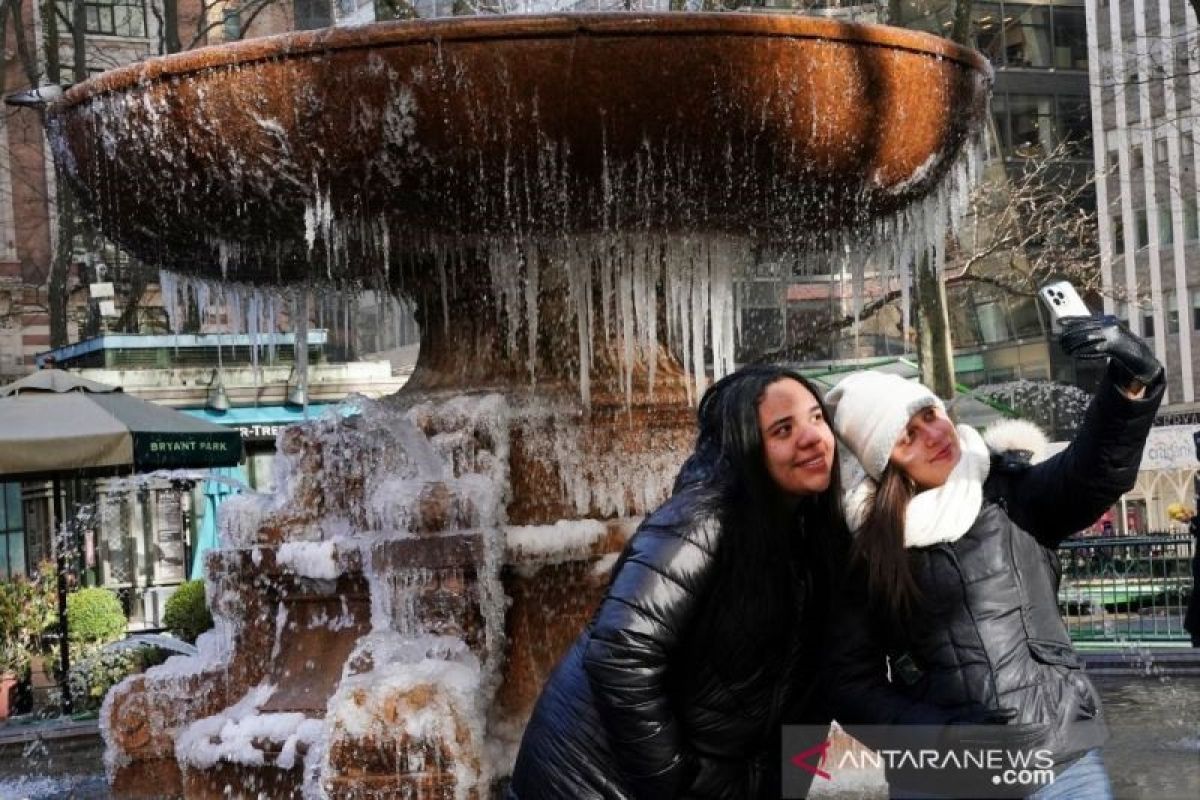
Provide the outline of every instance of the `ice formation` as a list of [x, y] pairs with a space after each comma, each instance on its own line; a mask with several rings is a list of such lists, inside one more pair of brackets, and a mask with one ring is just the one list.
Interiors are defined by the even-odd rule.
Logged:
[[[684, 152], [639, 152], [628, 165], [606, 160], [598, 187], [575, 186], [565, 145], [546, 140], [530, 152], [513, 150], [503, 208], [491, 209], [489, 195], [462, 198], [462, 217], [480, 222], [470, 234], [446, 234], [410, 228], [404, 216], [370, 211], [337, 200], [315, 174], [291, 177], [308, 199], [299, 210], [305, 252], [295, 257], [314, 264], [297, 285], [281, 288], [236, 282], [254, 275], [236, 266], [287, 258], [268, 238], [252, 245], [218, 241], [212, 246], [221, 265], [221, 281], [162, 272], [161, 286], [172, 330], [181, 331], [190, 308], [222, 307], [228, 312], [228, 332], [250, 334], [253, 364], [259, 364], [261, 336], [278, 329], [283, 315], [301, 340], [311, 314], [304, 312], [310, 294], [336, 295], [343, 304], [365, 290], [425, 303], [424, 326], [451, 330], [454, 298], [482, 272], [496, 307], [474, 309], [495, 318], [505, 358], [522, 365], [533, 382], [551, 360], [568, 354], [539, 352], [539, 333], [547, 324], [572, 329], [579, 396], [586, 406], [591, 400], [594, 364], [611, 348], [627, 402], [633, 397], [635, 372], [646, 370], [651, 394], [657, 377], [659, 347], [668, 347], [692, 378], [692, 394], [733, 368], [741, 314], [735, 283], [767, 258], [779, 263], [782, 274], [800, 282], [811, 276], [834, 276], [829, 288], [850, 300], [849, 314], [859, 315], [866, 277], [902, 294], [902, 320], [909, 320], [911, 272], [923, 260], [942, 272], [947, 234], [957, 229], [979, 170], [981, 149], [972, 142], [949, 165], [947, 152], [937, 151], [887, 192], [903, 197], [945, 172], [937, 186], [920, 199], [884, 215], [870, 209], [785, 230], [722, 232], [707, 221], [714, 210], [690, 205], [701, 170]], [[421, 157], [407, 146], [417, 103], [409, 86], [397, 77], [387, 120], [375, 121], [401, 143], [383, 152], [379, 159]], [[776, 204], [783, 219], [796, 208], [821, 207], [822, 197], [791, 197], [785, 188], [773, 189], [770, 176], [760, 176], [763, 202]], [[163, 108], [138, 121], [114, 110], [96, 111], [99, 139], [114, 135], [106, 126], [134, 125], [151, 128]], [[674, 197], [680, 219], [668, 224], [655, 221]], [[252, 174], [274, 182], [288, 171], [278, 163], [269, 175], [257, 164]], [[296, 348], [299, 383], [306, 382], [306, 351]], [[96, 104], [131, 102], [121, 94], [92, 100]], [[578, 225], [582, 205], [590, 223]], [[134, 138], [154, 134], [139, 127]], [[263, 135], [280, 136], [269, 124]]]

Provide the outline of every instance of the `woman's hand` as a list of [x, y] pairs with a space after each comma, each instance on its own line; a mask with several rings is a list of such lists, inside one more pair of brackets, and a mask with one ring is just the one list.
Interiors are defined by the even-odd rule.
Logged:
[[1122, 382], [1126, 393], [1132, 400], [1142, 396], [1145, 387], [1155, 381], [1164, 369], [1147, 343], [1130, 332], [1127, 327], [1110, 314], [1100, 317], [1069, 317], [1061, 320], [1062, 331], [1060, 335], [1060, 341], [1065, 352], [1073, 357], [1085, 360], [1104, 358], [1109, 358], [1125, 373], [1126, 379]]

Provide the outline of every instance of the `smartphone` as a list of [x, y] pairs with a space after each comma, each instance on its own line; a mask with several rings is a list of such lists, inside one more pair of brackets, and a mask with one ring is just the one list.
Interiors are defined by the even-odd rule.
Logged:
[[1078, 294], [1070, 282], [1064, 280], [1049, 283], [1042, 286], [1039, 290], [1038, 294], [1056, 321], [1068, 317], [1091, 317], [1093, 313]]

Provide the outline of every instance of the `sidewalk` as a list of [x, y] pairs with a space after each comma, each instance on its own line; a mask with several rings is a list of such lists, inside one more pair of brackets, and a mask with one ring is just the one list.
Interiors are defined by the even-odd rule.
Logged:
[[1103, 648], [1080, 649], [1080, 655], [1089, 676], [1155, 676], [1200, 677], [1200, 649], [1191, 647], [1147, 645], [1117, 647], [1111, 646]]

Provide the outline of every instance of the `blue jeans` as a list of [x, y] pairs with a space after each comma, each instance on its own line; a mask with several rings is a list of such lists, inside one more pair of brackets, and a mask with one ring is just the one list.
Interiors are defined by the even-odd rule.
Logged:
[[1029, 796], [1029, 800], [1113, 800], [1114, 796], [1108, 774], [1103, 761], [1100, 749], [1093, 749], [1077, 760], [1066, 769], [1058, 774], [1053, 784], [1045, 786]]

